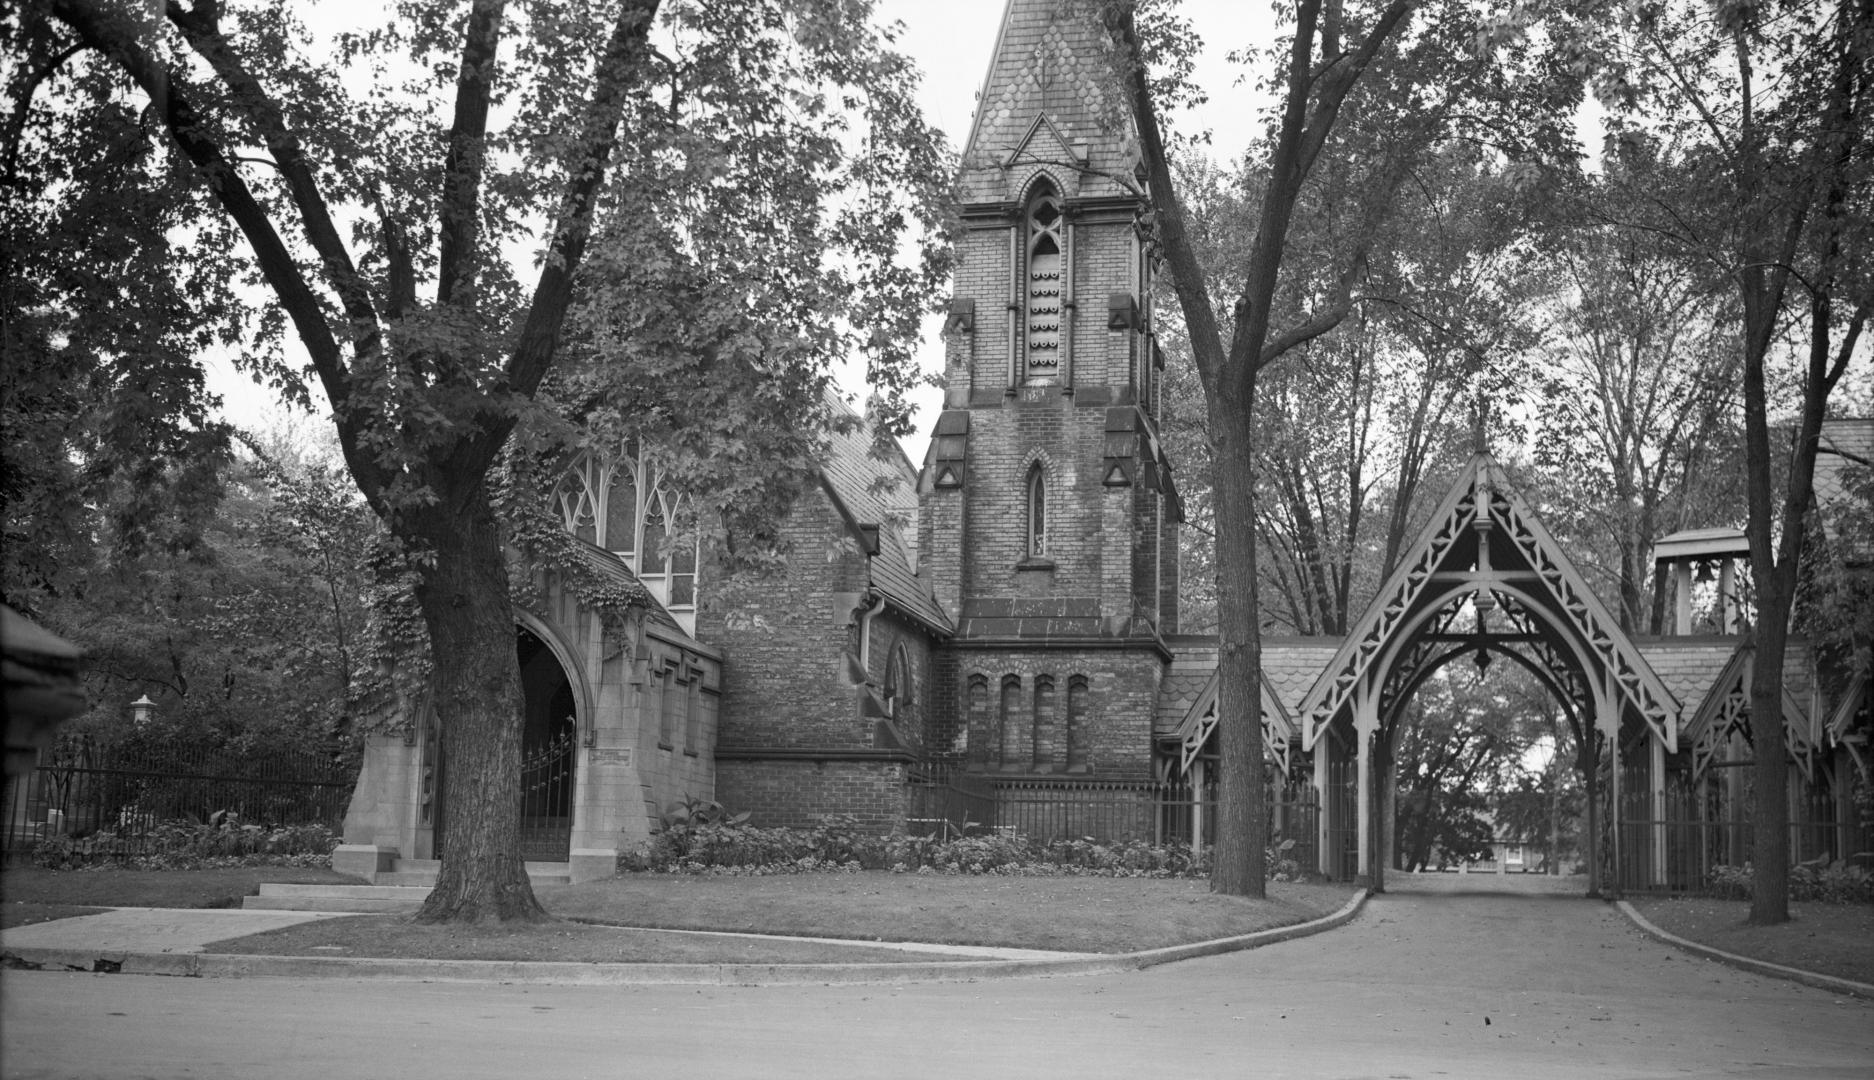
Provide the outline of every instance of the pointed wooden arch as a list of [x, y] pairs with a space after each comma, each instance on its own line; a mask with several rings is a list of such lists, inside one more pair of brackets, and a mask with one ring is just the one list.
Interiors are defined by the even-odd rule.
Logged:
[[[1746, 638], [1738, 646], [1685, 726], [1682, 735], [1690, 745], [1693, 778], [1702, 776], [1734, 730], [1750, 738], [1750, 698], [1755, 666], [1754, 641]], [[1815, 718], [1790, 691], [1786, 681], [1782, 691], [1782, 727], [1785, 754], [1799, 766], [1807, 780], [1813, 783], [1816, 746]]]
[[1578, 672], [1597, 700], [1597, 723], [1605, 730], [1618, 723], [1619, 712], [1635, 713], [1670, 750], [1676, 750], [1680, 704], [1590, 588], [1491, 455], [1479, 453], [1469, 461], [1420, 534], [1310, 690], [1298, 710], [1303, 747], [1312, 748], [1335, 718], [1352, 708], [1356, 694], [1378, 696], [1392, 672], [1444, 608], [1468, 594], [1514, 599], [1522, 618], [1533, 624], [1547, 643]]
[[[1203, 690], [1186, 712], [1175, 733], [1180, 746], [1180, 772], [1188, 773], [1216, 728], [1220, 674], [1213, 671]], [[1286, 773], [1290, 764], [1290, 745], [1299, 731], [1293, 716], [1274, 693], [1266, 673], [1260, 681], [1262, 706], [1260, 711], [1263, 727], [1265, 753]]]

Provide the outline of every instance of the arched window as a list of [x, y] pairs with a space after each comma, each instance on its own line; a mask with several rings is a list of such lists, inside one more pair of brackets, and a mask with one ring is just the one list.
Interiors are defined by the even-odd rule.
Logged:
[[988, 762], [995, 736], [990, 720], [988, 698], [988, 676], [977, 672], [969, 677], [967, 696], [967, 723], [959, 733], [957, 750], [968, 750], [970, 763], [980, 765]]
[[894, 646], [888, 662], [884, 689], [887, 706], [892, 717], [901, 720], [914, 720], [913, 681], [907, 650], [902, 642]]
[[699, 541], [693, 503], [688, 498], [680, 496], [672, 500], [671, 521], [675, 537], [669, 560], [669, 605], [674, 608], [694, 608], [696, 601], [695, 589]]
[[1025, 726], [1020, 712], [1021, 680], [1018, 675], [1012, 673], [1003, 676], [998, 719], [999, 733], [1000, 763], [1004, 769], [1019, 769], [1026, 765], [1022, 736]]
[[567, 530], [582, 539], [591, 542], [596, 542], [597, 508], [590, 479], [593, 463], [590, 457], [581, 456], [562, 479], [555, 493], [555, 501]]
[[1032, 768], [1038, 772], [1051, 771], [1055, 764], [1055, 691], [1053, 677], [1045, 674], [1037, 676], [1034, 686], [1033, 709], [1033, 749]]
[[609, 456], [581, 453], [553, 489], [552, 503], [570, 533], [618, 554], [671, 610], [686, 617], [696, 608], [701, 535], [694, 501], [668, 486], [659, 472], [632, 454], [621, 454], [608, 464]]
[[1074, 675], [1069, 679], [1067, 701], [1066, 762], [1069, 772], [1083, 772], [1087, 770], [1089, 733], [1088, 728], [1088, 681], [1085, 675]]
[[624, 556], [636, 552], [636, 535], [638, 518], [636, 464], [629, 458], [621, 458], [614, 466], [610, 474], [604, 518], [605, 528], [601, 546]]
[[1036, 185], [1025, 214], [1025, 254], [1026, 320], [1023, 381], [1031, 385], [1058, 382], [1061, 370], [1063, 304], [1065, 293], [1063, 219], [1060, 195], [1053, 185], [1044, 180]]
[[653, 491], [647, 500], [642, 530], [643, 542], [638, 570], [640, 577], [661, 577], [666, 573], [668, 562], [666, 543], [669, 522], [666, 506], [669, 494], [661, 489]]
[[1030, 467], [1027, 482], [1027, 518], [1026, 556], [1033, 558], [1045, 557], [1048, 552], [1046, 481], [1045, 469], [1038, 460]]

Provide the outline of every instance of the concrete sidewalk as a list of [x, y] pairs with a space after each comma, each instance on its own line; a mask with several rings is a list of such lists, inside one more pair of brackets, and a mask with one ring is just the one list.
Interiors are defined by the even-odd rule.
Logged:
[[1095, 954], [912, 942], [880, 942], [700, 931], [651, 931], [738, 939], [807, 940], [831, 945], [894, 949], [931, 955], [930, 961], [808, 964], [524, 962], [214, 954], [204, 948], [214, 942], [317, 919], [355, 917], [347, 913], [264, 910], [117, 908], [101, 913], [0, 930], [0, 948], [9, 966], [203, 977], [263, 975], [593, 985], [694, 983], [720, 985], [889, 983], [1059, 975], [1106, 974], [1246, 949], [1316, 933], [1342, 925], [1356, 916], [1367, 895], [1361, 891], [1336, 913], [1312, 921], [1236, 937], [1124, 954]]
[[72, 917], [0, 930], [0, 947], [10, 954], [20, 954], [22, 950], [97, 950], [101, 952], [140, 952], [170, 954], [199, 954], [208, 943], [328, 918], [347, 916], [335, 913], [288, 911], [256, 911], [237, 908], [185, 909], [118, 907], [99, 914]]

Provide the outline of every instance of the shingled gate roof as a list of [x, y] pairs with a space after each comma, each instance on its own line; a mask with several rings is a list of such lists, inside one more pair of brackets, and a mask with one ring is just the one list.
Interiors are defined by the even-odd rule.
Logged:
[[[1753, 638], [1747, 637], [1737, 643], [1690, 718], [1682, 724], [1681, 734], [1691, 748], [1693, 776], [1701, 775], [1734, 729], [1749, 735], [1749, 701], [1756, 660]], [[1812, 781], [1814, 753], [1821, 735], [1819, 709], [1812, 709], [1814, 690], [1812, 651], [1805, 640], [1791, 638], [1785, 651], [1782, 706], [1785, 751]]]
[[[1215, 730], [1219, 679], [1217, 671], [1218, 644], [1214, 638], [1172, 640], [1173, 659], [1159, 693], [1154, 728], [1156, 738], [1180, 743], [1182, 771], [1187, 771]], [[1294, 711], [1339, 647], [1341, 638], [1265, 638], [1262, 643], [1261, 713], [1267, 754], [1286, 770], [1290, 762], [1290, 744], [1300, 737]]]

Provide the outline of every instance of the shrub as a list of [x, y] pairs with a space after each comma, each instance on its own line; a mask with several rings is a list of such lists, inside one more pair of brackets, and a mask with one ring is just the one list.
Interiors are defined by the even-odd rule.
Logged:
[[[1791, 866], [1789, 882], [1789, 898], [1793, 901], [1812, 901], [1843, 904], [1852, 903], [1874, 903], [1874, 870], [1842, 860], [1819, 859]], [[1747, 863], [1740, 867], [1721, 865], [1713, 868], [1711, 887], [1713, 894], [1726, 899], [1749, 900], [1752, 895], [1754, 878], [1752, 866]]]
[[115, 829], [103, 829], [81, 838], [61, 836], [42, 838], [30, 849], [32, 865], [55, 869], [71, 869], [88, 864], [112, 862], [138, 869], [194, 869], [210, 867], [273, 865], [298, 866], [327, 866], [339, 838], [323, 824], [292, 826], [243, 825], [231, 814], [206, 824], [183, 820], [130, 823]]
[[[834, 814], [807, 828], [749, 826], [747, 814], [732, 814], [714, 802], [688, 800], [672, 806], [647, 845], [620, 855], [619, 871], [761, 875], [889, 869], [897, 873], [1035, 876], [1170, 877], [1199, 878], [1209, 875], [1209, 848], [1194, 852], [1186, 843], [1153, 844], [1143, 840], [1105, 841], [1090, 837], [1042, 842], [1000, 830], [942, 837], [866, 834], [854, 817]], [[1290, 854], [1296, 843], [1278, 839], [1266, 854], [1272, 880], [1297, 881], [1303, 873]]]

